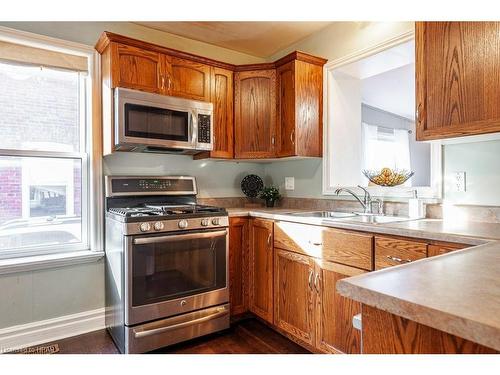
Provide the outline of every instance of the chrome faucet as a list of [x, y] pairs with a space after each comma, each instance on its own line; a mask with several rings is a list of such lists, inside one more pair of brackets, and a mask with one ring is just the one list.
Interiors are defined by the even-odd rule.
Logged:
[[383, 214], [383, 202], [379, 199], [373, 199], [368, 191], [363, 186], [358, 185], [357, 187], [363, 190], [364, 194], [363, 200], [356, 193], [351, 190], [347, 188], [339, 188], [335, 190], [335, 194], [338, 195], [342, 192], [346, 192], [350, 194], [360, 203], [363, 208], [363, 212], [366, 214], [373, 214], [372, 204], [376, 202], [378, 206], [378, 214]]

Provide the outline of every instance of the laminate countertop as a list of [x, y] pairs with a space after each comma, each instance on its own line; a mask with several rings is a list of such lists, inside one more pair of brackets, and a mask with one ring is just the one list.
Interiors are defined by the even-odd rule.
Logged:
[[326, 226], [377, 233], [468, 244], [475, 246], [434, 257], [361, 275], [340, 280], [336, 285], [339, 293], [349, 298], [391, 313], [500, 351], [500, 224], [460, 221], [450, 221], [431, 219], [422, 219], [383, 224], [350, 223], [344, 220], [326, 220], [286, 215], [299, 210], [277, 208], [273, 209], [234, 208], [228, 210], [229, 216], [248, 216]]
[[274, 220], [286, 221], [344, 229], [354, 230], [374, 233], [448, 242], [460, 243], [470, 245], [478, 245], [486, 243], [492, 240], [500, 240], [500, 224], [492, 223], [469, 222], [463, 221], [454, 222], [437, 219], [420, 219], [381, 224], [364, 223], [352, 221], [348, 218], [336, 219], [329, 219], [288, 215], [291, 213], [298, 213], [302, 211], [312, 211], [306, 210], [279, 208], [227, 208], [229, 217], [253, 217]]

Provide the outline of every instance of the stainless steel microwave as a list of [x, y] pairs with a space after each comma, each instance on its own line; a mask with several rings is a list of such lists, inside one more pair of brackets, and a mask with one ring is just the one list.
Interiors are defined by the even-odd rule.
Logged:
[[199, 152], [213, 150], [213, 103], [204, 102], [121, 88], [116, 88], [114, 92], [114, 127], [115, 149], [120, 151], [153, 152], [187, 154], [194, 154]]

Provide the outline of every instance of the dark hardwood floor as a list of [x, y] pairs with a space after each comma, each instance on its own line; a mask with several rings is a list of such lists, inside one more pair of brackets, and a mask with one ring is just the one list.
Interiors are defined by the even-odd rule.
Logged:
[[[154, 351], [155, 354], [303, 354], [310, 352], [281, 335], [255, 319], [248, 319], [234, 324], [227, 330]], [[43, 345], [59, 344], [59, 353], [66, 354], [116, 354], [118, 351], [106, 330], [101, 330], [49, 343]]]

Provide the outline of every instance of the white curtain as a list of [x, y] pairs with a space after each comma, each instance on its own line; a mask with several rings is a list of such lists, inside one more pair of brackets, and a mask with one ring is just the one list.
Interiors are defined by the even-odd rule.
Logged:
[[[378, 126], [365, 123], [362, 123], [363, 151], [363, 169], [368, 169], [379, 170], [385, 167], [393, 169], [402, 169], [411, 170], [409, 142], [409, 134], [407, 129], [395, 129], [393, 130], [385, 128], [380, 129]], [[407, 181], [403, 186], [411, 186], [411, 182]]]

